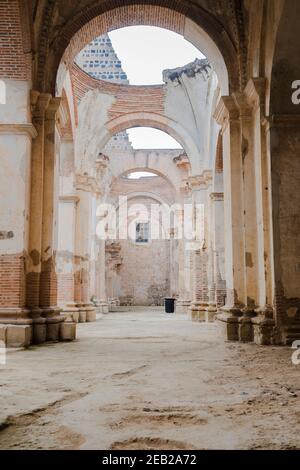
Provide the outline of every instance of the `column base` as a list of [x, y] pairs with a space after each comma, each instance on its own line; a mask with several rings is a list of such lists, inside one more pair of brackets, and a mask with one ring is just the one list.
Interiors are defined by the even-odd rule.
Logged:
[[194, 322], [198, 322], [199, 320], [199, 310], [198, 306], [194, 303], [192, 303], [188, 309], [188, 319]]
[[5, 346], [7, 348], [25, 348], [29, 347], [32, 342], [32, 325], [20, 325], [0, 324], [0, 343], [1, 347]]
[[28, 325], [7, 325], [6, 330], [6, 341], [5, 343], [7, 348], [25, 348], [29, 347], [32, 342], [32, 326]]
[[86, 323], [86, 315], [85, 304], [81, 303], [79, 303], [75, 305], [78, 309], [78, 323]]
[[76, 327], [75, 323], [71, 322], [66, 323], [69, 327], [65, 325], [65, 317], [60, 314], [60, 309], [55, 307], [51, 308], [36, 308], [31, 310], [23, 309], [4, 309], [0, 310], [0, 340], [4, 343], [7, 348], [26, 348], [33, 344], [41, 344], [47, 342], [70, 341], [76, 338]]
[[208, 318], [207, 312], [208, 304], [206, 304], [198, 302], [192, 302], [191, 306], [188, 309], [188, 316], [190, 320], [200, 322], [206, 322]]
[[65, 322], [61, 324], [60, 333], [60, 341], [67, 342], [68, 342], [72, 341], [76, 339], [76, 323], [74, 322]]
[[101, 318], [102, 315], [105, 314], [109, 313], [108, 304], [106, 301], [96, 300], [95, 303], [96, 312], [96, 316], [97, 318]]
[[105, 302], [100, 302], [99, 309], [99, 313], [104, 314], [108, 314], [109, 312], [109, 307], [108, 303], [104, 301]]
[[86, 307], [86, 322], [96, 322], [96, 308], [90, 304], [89, 303]]
[[191, 302], [187, 300], [182, 300], [180, 299], [176, 301], [175, 312], [177, 314], [188, 314], [188, 310], [191, 304]]
[[33, 331], [33, 321], [30, 317], [30, 310], [23, 308], [0, 308], [0, 340], [4, 343], [5, 347], [10, 348], [26, 348], [32, 343]]
[[205, 321], [210, 323], [215, 321], [216, 316], [218, 311], [215, 304], [211, 304], [207, 307], [205, 315]]
[[25, 308], [0, 308], [0, 324], [23, 325], [32, 325], [32, 319], [30, 316], [30, 310]]
[[92, 304], [88, 303], [79, 303], [75, 305], [77, 305], [79, 316], [79, 323], [94, 322], [96, 321], [96, 309]]
[[78, 323], [79, 321], [79, 310], [76, 305], [78, 304], [71, 302], [61, 306], [61, 314], [64, 318], [65, 316], [65, 322], [68, 323]]
[[255, 312], [253, 308], [245, 307], [242, 311], [243, 315], [239, 318], [239, 341], [244, 343], [248, 343], [253, 342], [254, 338], [254, 330], [252, 320], [255, 316]]
[[260, 345], [271, 345], [277, 343], [276, 339], [275, 322], [274, 320], [268, 312], [267, 313], [263, 310], [257, 310], [258, 315], [251, 320], [253, 325], [254, 335], [253, 339], [255, 344]]
[[42, 315], [46, 320], [46, 342], [59, 342], [60, 338], [60, 328], [61, 324], [65, 321], [65, 317], [59, 313], [62, 311], [59, 307], [55, 306], [56, 307], [44, 307], [46, 308], [41, 307], [42, 311]]
[[43, 312], [41, 309], [37, 308], [31, 310], [31, 314], [33, 325], [33, 332], [32, 343], [35, 344], [41, 344], [45, 342], [46, 342], [47, 331], [46, 320], [45, 318], [41, 316]]
[[109, 313], [110, 312], [118, 312], [119, 310], [120, 303], [118, 299], [109, 299], [108, 304]]
[[216, 318], [218, 325], [220, 334], [222, 338], [226, 341], [239, 341], [239, 319], [242, 314], [240, 308], [225, 308], [227, 307], [221, 309], [220, 313], [217, 314]]

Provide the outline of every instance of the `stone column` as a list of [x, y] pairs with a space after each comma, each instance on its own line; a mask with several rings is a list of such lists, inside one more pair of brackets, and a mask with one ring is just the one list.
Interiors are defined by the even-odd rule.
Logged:
[[78, 323], [79, 317], [79, 313], [75, 301], [75, 239], [76, 217], [78, 198], [75, 193], [75, 166], [74, 145], [73, 136], [71, 130], [64, 107], [66, 101], [62, 100], [62, 105], [59, 110], [59, 119], [60, 125], [58, 128], [60, 134], [59, 149], [60, 158], [59, 165], [59, 198], [58, 221], [58, 247], [56, 261], [57, 269], [58, 291], [58, 303], [62, 310], [62, 314], [66, 317], [66, 321]]
[[177, 294], [178, 284], [178, 245], [176, 238], [175, 240], [176, 235], [175, 230], [174, 228], [170, 230], [170, 253], [169, 257], [170, 267], [170, 297], [175, 298]]
[[98, 309], [99, 313], [107, 314], [109, 310], [108, 311], [108, 306], [106, 290], [106, 265], [105, 244], [105, 240], [101, 239], [97, 240], [98, 250], [98, 255], [96, 275], [96, 293], [97, 297]]
[[7, 347], [17, 347], [28, 346], [32, 340], [32, 321], [29, 310], [26, 306], [25, 287], [25, 262], [27, 258], [28, 240], [28, 225], [30, 193], [30, 162], [32, 139], [36, 138], [36, 131], [34, 127], [27, 119], [29, 114], [28, 89], [28, 84], [23, 82], [6, 81], [6, 94], [7, 100], [5, 104], [0, 104], [0, 202], [1, 207], [0, 230], [0, 342], [4, 342]]
[[67, 319], [67, 321], [73, 321], [78, 324], [79, 319], [79, 315], [75, 300], [75, 236], [76, 214], [78, 201], [78, 197], [70, 194], [70, 195], [59, 196], [59, 210], [58, 225], [59, 229], [57, 261], [58, 293], [58, 301], [59, 305], [62, 309], [62, 313]]
[[233, 96], [229, 96], [220, 98], [215, 114], [215, 118], [222, 127], [223, 145], [224, 181], [224, 209], [225, 253], [226, 275], [226, 287], [227, 293], [226, 304], [221, 310], [217, 317], [220, 323], [224, 337], [229, 340], [239, 340], [239, 318], [242, 314], [242, 309], [245, 305], [245, 268], [243, 211], [244, 213], [243, 192], [242, 157], [242, 144], [241, 129], [239, 117], [239, 111]]
[[212, 240], [213, 262], [213, 266], [215, 289], [215, 304], [218, 310], [225, 305], [226, 297], [225, 265], [224, 254], [224, 192], [218, 193], [214, 192], [210, 195], [212, 203]]
[[[206, 236], [207, 250], [207, 269], [208, 291], [208, 305], [205, 316], [206, 321], [210, 322], [214, 321], [217, 312], [216, 303], [216, 286], [215, 267], [214, 260], [215, 256], [214, 245], [214, 234], [213, 236], [214, 226], [213, 201], [210, 193], [207, 203], [208, 209], [208, 215]], [[208, 189], [211, 190], [211, 188]]]
[[272, 263], [272, 275], [274, 306], [275, 332], [276, 337], [270, 338], [272, 342], [278, 342], [289, 345], [300, 337], [300, 295], [299, 291], [300, 281], [300, 193], [299, 189], [300, 175], [300, 114], [285, 114], [283, 115], [272, 115], [267, 132], [268, 144], [269, 175], [271, 176], [272, 192], [270, 204], [272, 209], [272, 237], [271, 241], [273, 258]]
[[261, 186], [261, 179], [257, 171], [255, 157], [260, 153], [255, 146], [255, 139], [252, 107], [244, 93], [235, 95], [236, 102], [239, 109], [241, 128], [241, 142], [243, 179], [244, 227], [245, 287], [245, 305], [242, 311], [243, 315], [239, 320], [239, 340], [245, 342], [249, 342], [253, 341], [253, 325], [251, 320], [255, 315], [255, 310], [258, 305], [258, 294], [260, 281], [264, 283], [264, 279], [259, 279], [259, 264], [263, 266], [263, 254], [260, 252], [261, 258], [258, 257], [258, 225], [261, 222], [258, 217], [258, 211], [261, 206], [262, 201], [257, 195], [256, 189]]
[[188, 182], [184, 181], [181, 191], [181, 196], [183, 207], [179, 218], [182, 229], [182, 238], [178, 242], [178, 289], [179, 297], [176, 303], [176, 313], [181, 314], [188, 314], [188, 309], [191, 303], [190, 293], [191, 287], [191, 274], [190, 253], [188, 247], [187, 232], [187, 227], [185, 227], [185, 211], [191, 204], [191, 190]]
[[[102, 314], [106, 314], [109, 312], [108, 305], [106, 289], [106, 264], [105, 241], [103, 238], [99, 238], [98, 234], [95, 233], [97, 255], [96, 259], [95, 280], [96, 286], [95, 284], [96, 304], [98, 313]], [[95, 163], [95, 168], [96, 176], [98, 184], [100, 183], [104, 185], [106, 175], [109, 164], [109, 157], [101, 153], [100, 153]], [[99, 191], [98, 195], [97, 204], [101, 204], [102, 198], [105, 191], [103, 187], [99, 187]], [[97, 225], [96, 214], [95, 217], [95, 232], [96, 232]]]
[[215, 266], [215, 253], [213, 249], [211, 243], [211, 247], [209, 251], [208, 260], [208, 264], [209, 268], [208, 273], [208, 306], [206, 310], [206, 321], [213, 322], [217, 313], [216, 294], [216, 289]]
[[273, 247], [270, 236], [272, 224], [272, 213], [271, 190], [272, 186], [271, 177], [271, 167], [270, 156], [267, 151], [269, 147], [269, 129], [268, 122], [265, 117], [265, 96], [266, 80], [263, 78], [253, 78], [248, 83], [245, 90], [245, 95], [252, 114], [252, 134], [254, 161], [254, 168], [256, 212], [256, 218], [255, 222], [257, 245], [257, 307], [255, 313], [258, 315], [251, 320], [254, 327], [254, 341], [258, 344], [269, 344], [273, 342], [274, 330], [273, 308], [272, 307], [274, 294], [273, 261]]
[[46, 318], [46, 339], [49, 341], [58, 341], [60, 337], [60, 330], [61, 324], [64, 320], [64, 317], [60, 315], [60, 310], [57, 304], [57, 295], [56, 256], [56, 244], [57, 238], [56, 234], [57, 224], [58, 194], [58, 184], [59, 176], [58, 157], [55, 150], [55, 118], [56, 112], [60, 104], [60, 98], [51, 98], [46, 111], [44, 129], [44, 147], [43, 190], [42, 194], [43, 208], [42, 231], [41, 258], [40, 293], [40, 307], [43, 311], [42, 315]]
[[186, 248], [186, 244], [184, 239], [179, 241], [178, 248], [178, 283], [179, 297], [176, 303], [176, 313], [181, 314], [188, 314], [188, 309], [190, 305], [190, 299], [188, 298], [186, 286], [187, 281], [186, 274], [187, 274], [186, 265], [188, 254], [189, 253]]
[[95, 190], [95, 178], [87, 175], [80, 175], [78, 174], [76, 178], [76, 193], [79, 199], [77, 210], [76, 233], [76, 254], [75, 293], [77, 305], [79, 309], [79, 322], [94, 321], [96, 309], [92, 304], [89, 297], [90, 292], [90, 288], [89, 284], [90, 280], [89, 271], [90, 273], [91, 251], [91, 238], [93, 231], [93, 222], [92, 203], [93, 193]]
[[42, 343], [46, 341], [46, 320], [42, 315], [42, 310], [40, 307], [40, 288], [42, 240], [43, 203], [44, 173], [44, 157], [45, 135], [45, 114], [51, 100], [51, 95], [47, 94], [42, 94], [32, 91], [31, 98], [33, 113], [33, 122], [37, 131], [37, 136], [33, 143], [31, 161], [31, 182], [30, 205], [29, 250], [29, 254], [26, 269], [26, 301], [27, 305], [30, 309], [33, 322], [33, 342], [36, 344]]
[[211, 174], [202, 173], [203, 175], [192, 177], [189, 179], [192, 189], [192, 195], [193, 205], [195, 210], [194, 214], [196, 217], [196, 208], [202, 209], [202, 219], [200, 221], [201, 214], [198, 214], [194, 222], [195, 234], [195, 241], [191, 244], [192, 252], [191, 254], [193, 261], [192, 277], [193, 275], [192, 293], [193, 297], [191, 306], [189, 308], [189, 315], [192, 320], [201, 321], [205, 321], [207, 317], [206, 312], [208, 305], [208, 289], [207, 266], [208, 258], [206, 242], [205, 238], [208, 236], [207, 225], [207, 210], [208, 212], [207, 202], [209, 183], [211, 179]]

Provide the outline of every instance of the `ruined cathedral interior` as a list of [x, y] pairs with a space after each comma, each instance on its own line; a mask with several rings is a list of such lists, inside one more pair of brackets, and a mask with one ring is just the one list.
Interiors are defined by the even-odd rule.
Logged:
[[[74, 2], [56, 0], [0, 0], [0, 417], [0, 449], [88, 450], [203, 449], [300, 449], [300, 411], [300, 111], [300, 1], [294, 0], [85, 0]], [[161, 83], [132, 84], [111, 37], [111, 32], [137, 26], [154, 27], [178, 34], [196, 49], [194, 60], [161, 71]], [[133, 144], [131, 131], [147, 128], [169, 135], [170, 148]], [[142, 57], [136, 57], [136, 68], [143, 68]]]

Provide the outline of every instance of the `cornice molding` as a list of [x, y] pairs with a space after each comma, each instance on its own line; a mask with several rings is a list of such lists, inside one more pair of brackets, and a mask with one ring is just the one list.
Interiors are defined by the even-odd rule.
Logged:
[[217, 105], [213, 116], [219, 125], [221, 125], [223, 130], [228, 126], [229, 122], [238, 121], [240, 115], [238, 107], [236, 101], [233, 96], [222, 96], [219, 100]]
[[74, 195], [61, 195], [63, 196], [59, 196], [59, 201], [65, 203], [70, 203], [77, 204], [79, 202], [80, 198], [78, 196]]
[[0, 124], [0, 134], [4, 134], [11, 135], [9, 134], [20, 135], [25, 135], [30, 137], [33, 139], [37, 137], [37, 132], [33, 124], [29, 123], [30, 124], [24, 124], [14, 123], [16, 124], [10, 123], [6, 123], [8, 124]]

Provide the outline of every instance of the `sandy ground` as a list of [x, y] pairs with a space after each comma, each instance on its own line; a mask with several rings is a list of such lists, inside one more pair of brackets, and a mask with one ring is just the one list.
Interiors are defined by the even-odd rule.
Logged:
[[180, 316], [168, 316], [156, 309], [141, 310], [134, 312], [112, 313], [94, 323], [78, 325], [78, 341], [71, 343], [50, 344], [9, 353], [6, 366], [0, 367], [0, 449], [236, 449], [245, 448], [258, 449], [287, 449], [300, 448], [300, 366], [291, 365], [291, 348], [260, 347], [250, 344], [225, 343], [218, 339], [215, 325], [193, 323]]

